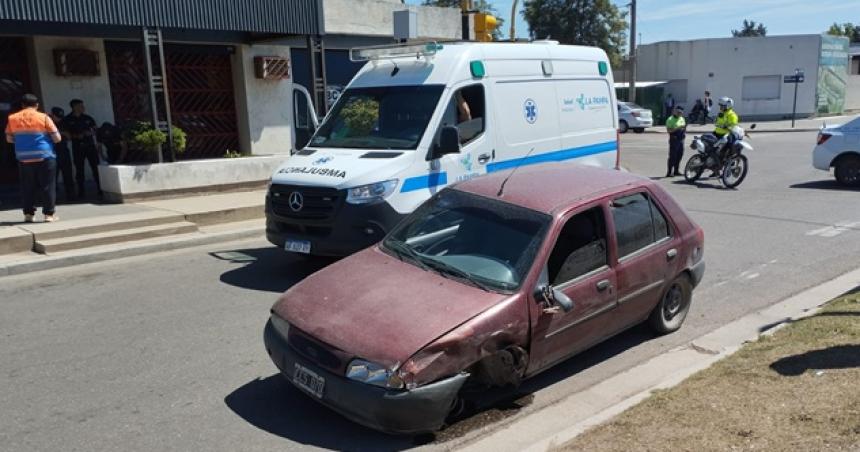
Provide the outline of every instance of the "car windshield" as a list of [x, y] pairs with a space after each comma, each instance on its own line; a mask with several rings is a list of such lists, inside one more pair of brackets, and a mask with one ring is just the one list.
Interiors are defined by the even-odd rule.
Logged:
[[487, 290], [509, 292], [518, 289], [531, 266], [551, 222], [549, 215], [500, 201], [447, 188], [426, 202], [396, 227], [383, 242], [383, 249], [396, 256], [418, 266]]
[[310, 144], [318, 147], [407, 150], [416, 148], [436, 107], [444, 87], [440, 85], [420, 85], [418, 86], [392, 86], [348, 89], [340, 96], [334, 108], [311, 140]]

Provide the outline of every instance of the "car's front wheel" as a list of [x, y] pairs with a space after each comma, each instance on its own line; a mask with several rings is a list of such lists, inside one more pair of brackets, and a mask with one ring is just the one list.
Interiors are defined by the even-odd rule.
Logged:
[[860, 186], [860, 156], [854, 155], [847, 155], [839, 158], [835, 164], [835, 179], [841, 184], [847, 186]]
[[680, 275], [671, 283], [664, 293], [660, 301], [649, 316], [649, 324], [653, 330], [659, 334], [667, 334], [678, 330], [683, 323], [689, 311], [692, 292], [692, 286], [689, 279], [686, 275]]
[[638, 134], [639, 133], [644, 133], [645, 129], [643, 128], [633, 128], [634, 132]]

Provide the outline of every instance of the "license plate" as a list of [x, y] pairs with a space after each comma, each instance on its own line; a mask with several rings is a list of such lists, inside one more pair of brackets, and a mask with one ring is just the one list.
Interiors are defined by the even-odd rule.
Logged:
[[311, 245], [310, 241], [298, 240], [286, 240], [285, 245], [285, 250], [290, 252], [294, 252], [308, 254], [310, 253]]
[[307, 368], [296, 363], [294, 368], [294, 372], [292, 382], [298, 387], [319, 398], [322, 398], [325, 383], [325, 379]]

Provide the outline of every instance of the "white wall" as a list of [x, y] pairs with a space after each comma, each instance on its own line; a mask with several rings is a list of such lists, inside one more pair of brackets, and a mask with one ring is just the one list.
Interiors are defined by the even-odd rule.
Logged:
[[234, 80], [240, 143], [242, 151], [257, 154], [289, 153], [292, 146], [292, 92], [293, 84], [291, 80], [264, 80], [255, 78], [253, 60], [255, 56], [277, 56], [290, 57], [289, 47], [273, 45], [237, 45], [233, 61]]
[[324, 0], [325, 30], [327, 34], [351, 34], [375, 36], [393, 36], [393, 12], [408, 9], [417, 12], [418, 37], [428, 39], [459, 39], [462, 33], [459, 8], [450, 8], [428, 7], [402, 4], [400, 0]]
[[860, 110], [860, 75], [849, 75], [847, 79], [845, 110], [848, 111], [856, 111]]
[[[650, 81], [658, 80], [673, 81], [687, 80], [685, 93], [672, 93], [677, 97], [686, 97], [685, 106], [691, 107], [696, 98], [701, 98], [708, 89], [714, 99], [724, 96], [732, 97], [735, 101], [736, 109], [741, 117], [790, 115], [792, 108], [794, 85], [780, 84], [780, 98], [764, 100], [746, 100], [742, 99], [743, 79], [747, 76], [793, 75], [795, 67], [805, 69], [805, 82], [799, 86], [797, 105], [798, 114], [808, 115], [815, 114], [816, 90], [821, 39], [819, 35], [797, 35], [760, 38], [733, 38], [662, 42], [639, 46], [637, 80]], [[668, 90], [682, 86], [683, 82], [669, 85]]]
[[[38, 84], [40, 90], [41, 102], [43, 109], [47, 110], [57, 105], [70, 113], [69, 101], [74, 98], [82, 99], [85, 103], [87, 113], [94, 118], [99, 125], [104, 122], [114, 122], [113, 108], [107, 72], [107, 63], [102, 39], [85, 38], [53, 37], [35, 36], [33, 40], [33, 46], [38, 72], [34, 78], [34, 83]], [[56, 48], [83, 48], [98, 52], [100, 75], [93, 77], [60, 77], [55, 74], [53, 51]]]

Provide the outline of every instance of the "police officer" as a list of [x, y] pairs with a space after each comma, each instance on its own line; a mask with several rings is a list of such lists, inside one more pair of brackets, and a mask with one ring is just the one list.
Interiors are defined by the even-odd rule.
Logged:
[[[714, 134], [721, 140], [727, 136], [735, 126], [739, 125], [739, 117], [733, 109], [733, 99], [724, 96], [719, 99], [718, 103], [720, 111], [716, 120]], [[717, 177], [718, 175], [716, 171], [712, 172], [711, 177]], [[715, 151], [720, 152], [721, 150], [721, 146]]]
[[680, 106], [675, 106], [672, 115], [666, 120], [666, 127], [669, 134], [669, 155], [667, 165], [667, 170], [666, 177], [680, 176], [679, 166], [683, 157], [686, 126], [686, 122], [684, 118], [683, 108]]
[[64, 189], [64, 193], [66, 201], [72, 201], [76, 199], [74, 175], [71, 152], [68, 145], [69, 137], [68, 133], [65, 129], [65, 125], [63, 121], [65, 114], [63, 109], [59, 107], [53, 107], [50, 111], [49, 115], [57, 127], [62, 137], [62, 141], [54, 145], [54, 151], [56, 155], [58, 169], [57, 174], [58, 178], [62, 175]]
[[65, 128], [71, 139], [79, 197], [84, 197], [85, 174], [84, 161], [88, 162], [96, 184], [98, 195], [102, 195], [98, 171], [99, 155], [95, 135], [97, 125], [95, 120], [85, 113], [84, 101], [75, 98], [69, 103], [73, 111], [64, 118]]

